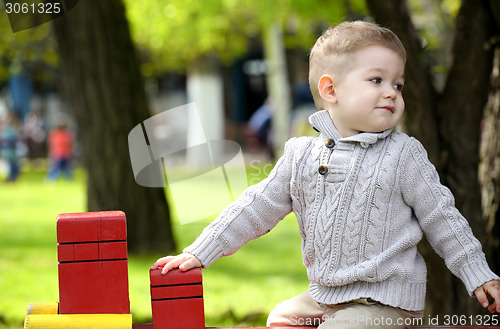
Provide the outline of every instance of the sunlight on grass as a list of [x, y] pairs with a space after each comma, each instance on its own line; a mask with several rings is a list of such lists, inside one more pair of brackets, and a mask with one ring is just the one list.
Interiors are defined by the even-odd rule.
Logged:
[[33, 302], [58, 302], [58, 283], [56, 237], [56, 217], [58, 213], [67, 212], [79, 212], [85, 209], [85, 192], [83, 188], [84, 173], [78, 169], [75, 173], [75, 181], [67, 181], [61, 180], [54, 183], [45, 182], [45, 172], [39, 171], [31, 171], [22, 175], [19, 181], [13, 184], [0, 183], [0, 289], [1, 293], [0, 302], [0, 322], [22, 326], [28, 303]]
[[[52, 184], [44, 182], [45, 172], [30, 170], [24, 172], [20, 180], [14, 184], [0, 182], [0, 328], [22, 328], [27, 306], [31, 302], [58, 302], [58, 287], [56, 225], [56, 218], [59, 213], [85, 211], [85, 172], [77, 170], [73, 181], [60, 180]], [[233, 256], [222, 259], [203, 271], [204, 297], [207, 326], [265, 325], [267, 314], [276, 303], [306, 290], [308, 283], [300, 254], [300, 240], [294, 215], [289, 215], [269, 234], [246, 245]], [[129, 255], [129, 284], [131, 311], [135, 323], [151, 322], [151, 310], [149, 290], [149, 268], [156, 259], [164, 255], [159, 250], [157, 254], [144, 256]], [[171, 219], [179, 251], [193, 241], [214, 216], [182, 226], [177, 218]], [[210, 181], [193, 187], [206, 192], [207, 196], [218, 198], [211, 192]], [[263, 173], [252, 172], [249, 177], [255, 182], [258, 175], [261, 180]], [[209, 197], [203, 202], [211, 202]]]

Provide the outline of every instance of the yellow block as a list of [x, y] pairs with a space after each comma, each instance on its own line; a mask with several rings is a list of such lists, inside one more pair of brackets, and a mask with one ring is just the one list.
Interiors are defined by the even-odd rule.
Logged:
[[60, 329], [64, 328], [79, 329], [130, 329], [132, 328], [132, 314], [33, 314], [31, 315], [27, 315], [25, 319], [24, 329]]
[[27, 315], [36, 314], [58, 314], [58, 303], [56, 302], [52, 302], [50, 303], [32, 303], [28, 304], [27, 313]]

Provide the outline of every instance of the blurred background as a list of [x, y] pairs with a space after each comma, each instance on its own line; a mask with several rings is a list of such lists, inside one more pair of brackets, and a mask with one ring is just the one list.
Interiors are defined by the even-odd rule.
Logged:
[[[213, 0], [148, 0], [62, 1], [58, 17], [16, 13], [11, 0], [0, 3], [0, 328], [21, 328], [28, 303], [58, 301], [55, 219], [58, 213], [109, 210], [122, 210], [127, 214], [131, 311], [136, 323], [151, 321], [148, 270], [156, 258], [183, 250], [217, 214], [203, 214], [203, 205], [220, 196], [213, 195], [210, 181], [190, 187], [205, 192], [206, 198], [190, 198], [189, 188], [184, 198], [206, 218], [182, 226], [168, 189], [142, 187], [135, 182], [130, 160], [127, 135], [134, 127], [157, 113], [192, 102], [196, 105], [207, 140], [231, 140], [241, 145], [249, 185], [264, 179], [282, 152], [284, 143], [289, 137], [315, 134], [306, 120], [315, 109], [308, 87], [308, 53], [318, 36], [328, 27], [346, 20], [368, 20], [393, 29], [407, 49], [405, 96], [406, 113], [398, 129], [421, 140], [444, 182], [455, 195], [457, 208], [464, 214], [483, 246], [492, 268], [500, 274], [500, 231], [499, 227], [500, 175], [499, 111], [500, 97], [500, 3], [495, 0]], [[306, 290], [308, 283], [300, 253], [300, 238], [292, 213], [273, 232], [245, 246], [235, 255], [219, 261], [204, 272], [205, 303], [207, 326], [264, 325], [268, 313], [276, 303]], [[438, 315], [475, 315], [484, 312], [425, 242], [419, 247], [428, 264], [429, 278], [426, 317]], [[190, 118], [183, 117], [154, 126], [155, 137], [163, 143], [172, 143], [190, 125]], [[179, 170], [188, 172], [192, 169], [181, 165]]]

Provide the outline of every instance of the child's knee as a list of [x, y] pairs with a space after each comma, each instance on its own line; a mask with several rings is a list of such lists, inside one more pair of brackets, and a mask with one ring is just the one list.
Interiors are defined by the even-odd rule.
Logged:
[[270, 313], [267, 320], [267, 326], [307, 326], [311, 325], [318, 326], [324, 313], [324, 308], [311, 298], [307, 291], [294, 297], [278, 303]]

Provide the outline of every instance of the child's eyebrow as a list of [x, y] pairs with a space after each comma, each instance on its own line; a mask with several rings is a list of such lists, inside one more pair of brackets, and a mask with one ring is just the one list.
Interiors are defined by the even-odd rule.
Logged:
[[[377, 73], [381, 74], [386, 72], [386, 69], [382, 68], [374, 67], [376, 68], [372, 68], [368, 69], [368, 73]], [[403, 80], [405, 80], [405, 77], [406, 79], [404, 72], [399, 78]]]

